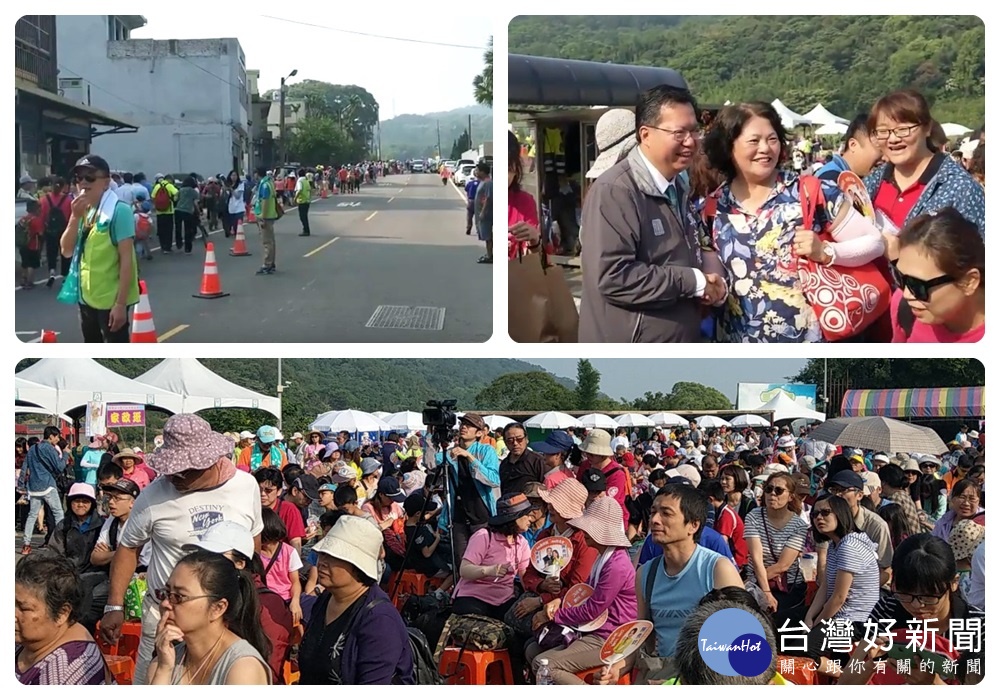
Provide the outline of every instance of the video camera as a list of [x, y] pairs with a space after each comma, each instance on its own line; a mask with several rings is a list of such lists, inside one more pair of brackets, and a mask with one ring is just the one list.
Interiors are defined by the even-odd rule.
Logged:
[[447, 428], [448, 430], [452, 429], [457, 421], [457, 415], [455, 411], [457, 404], [457, 400], [453, 399], [445, 400], [428, 400], [422, 412], [422, 421], [428, 428], [433, 429]]

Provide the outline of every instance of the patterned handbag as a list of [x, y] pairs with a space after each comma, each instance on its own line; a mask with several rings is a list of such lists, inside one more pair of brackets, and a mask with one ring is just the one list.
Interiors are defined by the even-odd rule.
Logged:
[[[803, 293], [817, 316], [824, 339], [831, 342], [848, 340], [862, 332], [889, 310], [891, 292], [889, 282], [873, 262], [850, 268], [834, 265], [826, 266], [804, 257], [798, 257], [798, 274]], [[825, 205], [819, 178], [803, 174], [799, 179], [799, 192], [803, 217], [803, 228], [812, 230], [816, 209]], [[818, 234], [823, 241], [834, 242], [829, 233], [824, 230]]]

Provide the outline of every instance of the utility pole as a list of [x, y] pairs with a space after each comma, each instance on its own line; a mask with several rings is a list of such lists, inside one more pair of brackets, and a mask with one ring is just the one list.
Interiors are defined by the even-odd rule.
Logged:
[[436, 123], [437, 125], [437, 154], [439, 159], [443, 158], [442, 157], [441, 145], [440, 126], [440, 122], [438, 119]]
[[[285, 84], [287, 79], [297, 75], [297, 69], [293, 69], [288, 76], [281, 78], [280, 85], [279, 108], [280, 111], [279, 118], [280, 158], [278, 166], [284, 165], [287, 158], [287, 148], [285, 128]], [[280, 418], [279, 420], [279, 429], [280, 427]]]
[[468, 116], [468, 131], [467, 129], [468, 137], [468, 149], [472, 150], [473, 146], [472, 130], [471, 121], [471, 113]]
[[824, 357], [824, 412], [827, 417], [830, 417], [829, 409], [829, 393], [828, 370], [828, 359]]

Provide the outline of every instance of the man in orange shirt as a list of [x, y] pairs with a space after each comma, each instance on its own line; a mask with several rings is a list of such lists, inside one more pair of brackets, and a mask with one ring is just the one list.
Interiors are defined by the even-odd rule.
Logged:
[[236, 466], [243, 471], [254, 473], [261, 468], [270, 467], [281, 470], [288, 464], [287, 453], [278, 443], [277, 436], [277, 429], [272, 426], [265, 425], [258, 429], [255, 442], [249, 449], [243, 449], [240, 453]]

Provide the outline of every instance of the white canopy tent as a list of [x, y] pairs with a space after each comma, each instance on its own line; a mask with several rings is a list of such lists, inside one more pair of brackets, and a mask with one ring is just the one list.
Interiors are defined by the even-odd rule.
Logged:
[[941, 125], [944, 132], [947, 137], [952, 138], [965, 135], [966, 134], [970, 134], [973, 130], [960, 124], [952, 123], [945, 123]]
[[518, 422], [507, 416], [492, 414], [483, 417], [484, 421], [490, 430], [501, 430], [511, 423]]
[[387, 425], [389, 430], [402, 431], [408, 432], [412, 431], [421, 430], [425, 428], [422, 418], [422, 414], [414, 411], [402, 411], [386, 416], [378, 416], [372, 415], [381, 420]]
[[783, 104], [780, 99], [776, 99], [771, 103], [777, 112], [782, 122], [786, 129], [792, 129], [798, 126], [811, 125], [812, 123], [809, 119], [795, 112]]
[[383, 411], [375, 411], [371, 414], [382, 420], [384, 420], [393, 414], [389, 412]]
[[632, 428], [654, 427], [656, 423], [646, 416], [641, 414], [632, 413], [628, 413], [617, 417], [615, 421], [619, 427]]
[[549, 411], [535, 415], [524, 422], [525, 427], [547, 430], [552, 430], [563, 429], [571, 427], [582, 427], [579, 420], [565, 413], [554, 411]]
[[774, 423], [802, 418], [818, 421], [826, 421], [826, 414], [808, 408], [800, 404], [783, 392], [779, 392], [776, 396], [756, 410], [765, 411], [773, 411], [773, 419]]
[[[43, 415], [52, 416], [53, 414], [41, 408], [23, 407], [15, 407], [14, 411], [15, 415]], [[73, 422], [71, 417], [65, 414], [59, 414], [57, 417], [62, 420], [69, 423]]]
[[850, 123], [849, 120], [839, 117], [831, 113], [819, 102], [813, 109], [806, 113], [803, 117], [810, 120], [813, 124], [820, 125], [841, 124], [847, 127]]
[[250, 408], [264, 410], [276, 417], [280, 417], [280, 402], [278, 398], [258, 393], [229, 381], [210, 370], [194, 358], [170, 358], [163, 361], [135, 379], [151, 386], [180, 395], [182, 399], [182, 412], [191, 413], [210, 408]]
[[668, 427], [686, 426], [690, 422], [686, 419], [676, 414], [668, 412], [657, 412], [649, 416], [649, 419], [652, 420], [655, 426]]
[[54, 408], [58, 401], [57, 392], [55, 388], [15, 376], [15, 403], [20, 402], [33, 405], [49, 414], [54, 414], [58, 413]]
[[56, 391], [55, 404], [46, 406], [56, 413], [67, 413], [92, 401], [115, 403], [132, 403], [158, 407], [174, 413], [183, 412], [183, 397], [175, 392], [124, 377], [88, 358], [63, 359], [59, 358], [46, 358], [18, 373], [14, 377], [43, 385]]
[[615, 430], [618, 426], [616, 420], [605, 414], [597, 413], [592, 413], [582, 416], [578, 419], [582, 426], [589, 429], [598, 428], [608, 430]]
[[841, 136], [847, 133], [848, 125], [837, 123], [830, 123], [818, 128], [814, 133], [819, 136]]
[[754, 414], [744, 414], [735, 417], [730, 422], [732, 427], [766, 427], [771, 424], [764, 417]]

